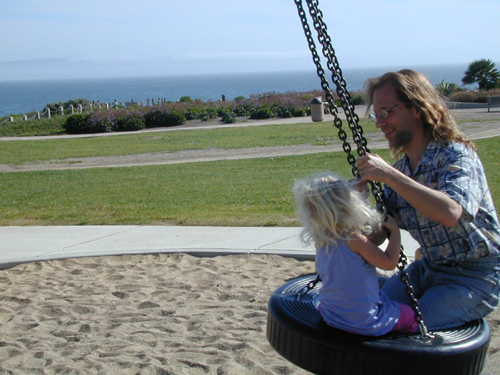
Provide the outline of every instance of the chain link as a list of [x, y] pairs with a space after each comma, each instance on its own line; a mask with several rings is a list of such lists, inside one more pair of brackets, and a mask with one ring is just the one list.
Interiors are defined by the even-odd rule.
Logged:
[[316, 285], [320, 282], [321, 282], [321, 279], [319, 275], [317, 275], [317, 277], [313, 280], [307, 283], [307, 285], [298, 292], [296, 296], [296, 301], [300, 301], [301, 297], [307, 294], [310, 290], [314, 289]]
[[354, 176], [358, 176], [359, 172], [356, 165], [356, 159], [351, 152], [351, 147], [347, 139], [347, 135], [342, 126], [342, 121], [338, 115], [338, 110], [334, 103], [334, 97], [331, 90], [322, 65], [320, 57], [319, 57], [311, 30], [307, 20], [307, 16], [302, 5], [302, 0], [295, 0], [304, 31], [313, 59], [314, 64], [315, 64], [318, 76], [321, 81], [321, 86], [325, 93], [325, 97], [328, 104], [327, 107], [328, 111], [334, 116], [334, 125], [337, 129], [339, 138], [343, 143], [343, 148], [347, 155], [347, 159], [352, 169], [352, 173]]
[[[329, 36], [326, 25], [323, 20], [323, 15], [320, 9], [318, 0], [306, 0], [315, 30], [318, 36], [318, 40], [322, 46], [322, 51], [327, 61], [327, 67], [332, 73], [332, 80], [336, 86], [336, 92], [339, 98], [355, 143], [356, 143], [358, 156], [362, 156], [370, 152], [367, 146], [367, 141], [363, 134], [363, 130], [359, 123], [359, 118], [355, 112], [355, 107], [352, 103], [350, 93], [347, 89], [347, 85], [345, 81]], [[339, 138], [343, 143], [343, 149], [347, 156], [347, 160], [350, 165], [353, 176], [359, 177], [359, 171], [356, 164], [356, 159], [352, 152], [351, 146], [347, 139], [347, 135], [342, 126], [342, 121], [339, 117], [334, 98], [324, 71], [308, 21], [306, 13], [302, 5], [302, 0], [294, 0], [297, 7], [298, 12], [318, 76], [321, 81], [321, 86], [325, 93], [328, 111], [334, 116], [334, 125], [338, 131]], [[409, 277], [405, 270], [407, 259], [402, 245], [398, 265], [401, 279], [405, 285], [405, 291], [410, 298], [415, 315], [415, 319], [419, 327], [422, 337], [430, 337], [419, 308], [418, 301], [414, 294], [413, 288], [410, 283]], [[387, 213], [387, 208], [381, 184], [377, 182], [369, 181], [370, 189], [380, 212]]]

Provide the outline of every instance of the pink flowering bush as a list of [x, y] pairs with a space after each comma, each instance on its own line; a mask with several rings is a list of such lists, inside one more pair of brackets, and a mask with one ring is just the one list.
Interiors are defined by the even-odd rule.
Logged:
[[69, 116], [62, 129], [67, 133], [96, 133], [116, 131], [132, 131], [146, 128], [175, 126], [183, 124], [186, 120], [197, 120], [210, 121], [219, 118], [222, 123], [235, 123], [238, 117], [247, 117], [253, 119], [300, 117], [311, 115], [310, 104], [313, 98], [322, 96], [322, 91], [317, 90], [308, 92], [268, 93], [253, 95], [247, 98], [240, 97], [227, 101], [210, 101], [204, 102], [198, 99], [193, 100], [184, 96], [182, 101], [167, 103], [150, 107], [143, 107], [135, 106], [131, 108], [96, 110], [84, 115], [80, 114]]

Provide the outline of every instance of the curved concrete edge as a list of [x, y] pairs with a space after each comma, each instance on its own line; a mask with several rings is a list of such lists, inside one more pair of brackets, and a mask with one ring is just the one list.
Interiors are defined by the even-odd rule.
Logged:
[[[299, 238], [301, 228], [295, 227], [199, 227], [163, 226], [32, 226], [28, 227], [12, 226], [0, 227], [0, 269], [5, 269], [23, 263], [86, 257], [150, 254], [186, 253], [201, 257], [205, 256], [212, 257], [220, 255], [249, 254], [257, 254], [278, 255], [303, 260], [315, 260], [315, 251], [313, 246], [304, 247]], [[406, 232], [402, 232], [403, 244], [407, 255], [411, 260], [418, 245]]]

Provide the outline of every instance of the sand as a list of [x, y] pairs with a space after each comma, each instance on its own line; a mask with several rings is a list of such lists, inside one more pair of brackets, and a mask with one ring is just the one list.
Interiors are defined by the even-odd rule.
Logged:
[[[236, 255], [200, 258], [185, 254], [161, 255], [145, 255], [85, 258], [24, 264], [0, 272], [0, 373], [5, 374], [301, 374], [310, 373], [293, 365], [274, 351], [268, 343], [266, 335], [267, 309], [268, 299], [275, 289], [290, 279], [303, 274], [314, 272], [314, 263], [271, 255]], [[488, 374], [496, 374], [500, 347], [500, 312], [494, 312], [488, 319], [493, 334], [487, 368]]]
[[308, 374], [279, 356], [269, 345], [266, 338], [267, 302], [272, 292], [290, 278], [314, 271], [314, 263], [275, 256], [244, 255], [199, 258], [184, 254], [85, 258], [24, 264], [0, 272], [0, 373], [32, 374]]

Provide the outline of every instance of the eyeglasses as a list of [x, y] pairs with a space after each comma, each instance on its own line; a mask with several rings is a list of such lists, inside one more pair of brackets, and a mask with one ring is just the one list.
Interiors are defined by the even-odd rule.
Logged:
[[401, 103], [399, 103], [390, 108], [385, 110], [384, 109], [379, 111], [376, 113], [370, 113], [368, 116], [369, 118], [372, 122], [376, 123], [378, 118], [379, 118], [382, 120], [386, 120], [391, 112]]

